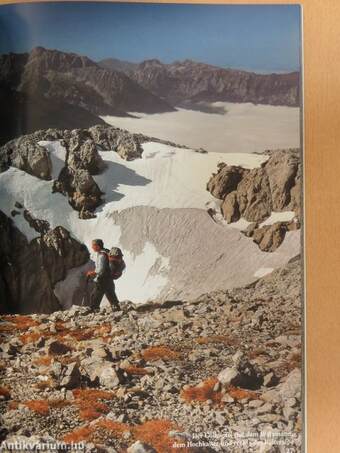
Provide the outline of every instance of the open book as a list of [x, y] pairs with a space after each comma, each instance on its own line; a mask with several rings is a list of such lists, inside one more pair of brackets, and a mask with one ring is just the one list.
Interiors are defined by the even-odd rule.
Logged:
[[299, 452], [303, 447], [302, 378], [303, 302], [302, 293], [302, 160], [301, 11], [299, 5], [207, 5], [77, 2], [0, 5], [0, 282], [2, 386], [0, 390], [3, 428], [0, 432], [3, 451], [33, 449], [73, 448], [101, 452]]

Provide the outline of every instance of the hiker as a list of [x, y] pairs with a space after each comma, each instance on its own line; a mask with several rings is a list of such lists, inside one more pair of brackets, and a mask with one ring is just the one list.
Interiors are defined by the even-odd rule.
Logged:
[[104, 249], [104, 245], [102, 239], [94, 239], [92, 242], [92, 249], [97, 253], [95, 270], [87, 272], [87, 277], [93, 279], [94, 287], [91, 293], [91, 307], [94, 309], [98, 309], [104, 295], [104, 293], [110, 303], [112, 308], [114, 307], [118, 310], [120, 310], [119, 302], [115, 292], [115, 288], [112, 271], [110, 267], [109, 257], [107, 249]]

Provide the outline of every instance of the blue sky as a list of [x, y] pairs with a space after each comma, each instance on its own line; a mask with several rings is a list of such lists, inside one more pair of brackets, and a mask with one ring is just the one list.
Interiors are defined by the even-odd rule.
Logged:
[[0, 53], [28, 51], [35, 46], [39, 46], [84, 54], [95, 60], [112, 57], [137, 62], [155, 57], [167, 63], [188, 58], [224, 67], [231, 67], [263, 72], [286, 72], [300, 69], [300, 7], [296, 5], [197, 5], [109, 3], [91, 2], [62, 2], [7, 5], [0, 5]]

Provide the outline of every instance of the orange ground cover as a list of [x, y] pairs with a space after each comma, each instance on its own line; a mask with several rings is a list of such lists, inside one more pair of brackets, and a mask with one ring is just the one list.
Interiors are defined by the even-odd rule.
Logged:
[[129, 366], [124, 369], [128, 374], [133, 375], [145, 375], [149, 374], [148, 370], [144, 369], [146, 368], [135, 366]]
[[212, 403], [218, 404], [220, 403], [223, 395], [220, 391], [214, 391], [214, 387], [218, 381], [216, 377], [211, 377], [201, 383], [197, 386], [189, 387], [182, 390], [180, 394], [181, 398], [188, 402], [204, 402], [208, 400], [214, 401]]
[[[13, 324], [13, 325], [12, 329], [21, 330], [26, 330], [31, 327], [39, 325], [39, 323], [35, 320], [33, 320], [30, 316], [22, 315], [6, 315], [2, 317], [2, 319]], [[1, 326], [4, 327], [8, 327], [6, 326]]]
[[130, 429], [129, 425], [111, 420], [99, 420], [96, 424], [97, 427], [103, 428], [111, 433], [114, 437], [119, 438], [125, 433], [123, 432], [129, 431]]
[[30, 401], [25, 401], [23, 404], [31, 410], [41, 415], [47, 415], [49, 412], [49, 405], [48, 401], [44, 400], [28, 400]]
[[86, 388], [79, 388], [72, 390], [72, 392], [75, 398], [89, 400], [93, 400], [102, 399], [109, 400], [114, 398], [115, 394], [114, 393], [109, 391], [101, 390]]
[[79, 428], [69, 433], [63, 437], [63, 441], [66, 443], [77, 443], [77, 442], [89, 440], [91, 435], [94, 431], [94, 427], [92, 426], [85, 426], [80, 428]]
[[167, 361], [165, 360], [175, 360], [180, 358], [181, 357], [180, 353], [177, 352], [169, 348], [170, 347], [159, 345], [161, 346], [152, 346], [145, 349], [141, 352], [142, 357], [147, 361], [154, 361], [160, 359]]
[[0, 389], [0, 396], [4, 396], [6, 398], [10, 398], [10, 389], [6, 387], [1, 386]]
[[44, 355], [46, 356], [42, 356], [34, 360], [33, 363], [37, 365], [41, 365], [46, 366], [50, 365], [52, 361], [52, 357], [48, 355]]
[[26, 333], [19, 336], [19, 339], [23, 344], [34, 343], [40, 339], [42, 335], [42, 333], [36, 332], [29, 332], [31, 333]]
[[16, 410], [18, 408], [19, 404], [19, 402], [15, 400], [11, 400], [8, 404], [8, 410]]
[[85, 389], [78, 388], [73, 390], [73, 394], [75, 398], [74, 404], [79, 408], [79, 418], [83, 420], [93, 420], [103, 415], [108, 413], [110, 409], [107, 404], [106, 404], [98, 400], [112, 400], [116, 395], [112, 392], [101, 390], [83, 388]]
[[233, 398], [237, 400], [240, 400], [245, 398], [252, 399], [258, 399], [259, 397], [258, 393], [246, 389], [238, 388], [233, 386], [229, 386], [228, 390], [228, 394]]
[[[129, 444], [131, 444], [137, 440], [144, 442], [152, 446], [158, 453], [173, 453], [178, 452], [178, 448], [174, 448], [173, 445], [176, 439], [169, 437], [169, 431], [173, 430], [177, 430], [181, 429], [172, 421], [159, 419], [151, 420], [139, 425], [130, 425], [110, 420], [101, 419], [90, 426], [88, 425], [77, 429], [63, 437], [63, 441], [67, 443], [83, 441], [91, 442], [96, 440], [96, 435], [98, 431], [103, 429], [109, 433], [114, 437], [118, 439], [123, 437], [124, 432], [128, 431], [132, 434]], [[187, 448], [181, 448], [181, 453], [190, 453], [191, 450]]]

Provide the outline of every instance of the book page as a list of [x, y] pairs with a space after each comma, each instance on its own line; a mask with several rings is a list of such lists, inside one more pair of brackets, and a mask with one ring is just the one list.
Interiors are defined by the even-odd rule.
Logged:
[[301, 452], [304, 446], [303, 373], [304, 321], [303, 194], [302, 11], [299, 5], [239, 5], [84, 2], [55, 2], [0, 5], [0, 24], [4, 24], [0, 42], [0, 238], [1, 378], [2, 450], [69, 449], [97, 452]]

